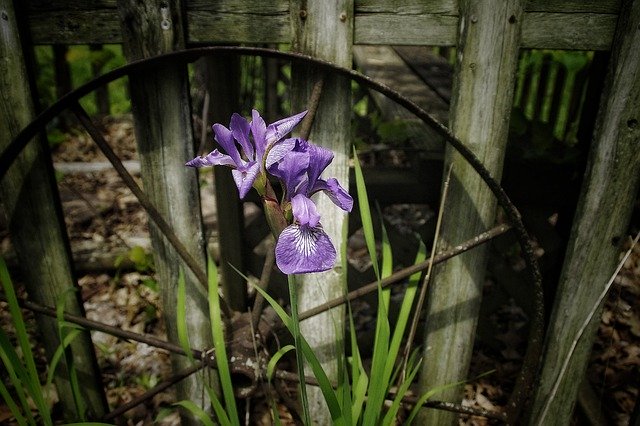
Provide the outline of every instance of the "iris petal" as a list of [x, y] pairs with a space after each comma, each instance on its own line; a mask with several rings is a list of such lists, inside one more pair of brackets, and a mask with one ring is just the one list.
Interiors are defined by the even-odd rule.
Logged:
[[272, 164], [268, 169], [269, 173], [280, 179], [284, 185], [286, 193], [287, 200], [289, 200], [298, 193], [302, 193], [300, 186], [306, 182], [306, 174], [309, 163], [309, 157], [306, 152], [290, 151], [280, 162]]
[[252, 110], [252, 120], [250, 125], [253, 136], [256, 153], [256, 160], [261, 161], [267, 148], [267, 142], [266, 138], [267, 128], [264, 120], [256, 110]]
[[253, 161], [255, 158], [254, 153], [254, 149], [249, 140], [250, 125], [245, 118], [236, 113], [234, 113], [231, 118], [230, 126], [231, 132], [233, 136], [238, 142], [241, 146], [244, 153], [246, 157], [249, 161]]
[[332, 202], [345, 211], [350, 212], [353, 206], [353, 199], [343, 187], [339, 183], [336, 178], [331, 178], [326, 181], [322, 179], [318, 179], [310, 192], [313, 193], [319, 191], [324, 191], [326, 195], [330, 198]]
[[309, 226], [313, 228], [317, 226], [320, 220], [320, 216], [313, 201], [304, 195], [298, 194], [291, 199], [292, 211], [294, 217], [299, 224], [303, 226]]
[[320, 175], [333, 159], [334, 155], [331, 150], [309, 143], [307, 149], [309, 153], [310, 161], [309, 159], [308, 179], [311, 185], [314, 185]]
[[287, 139], [283, 139], [279, 141], [274, 142], [269, 148], [266, 159], [265, 164], [266, 168], [268, 169], [275, 163], [281, 160], [289, 153], [293, 150], [296, 144], [296, 138], [289, 138]]
[[260, 165], [256, 162], [251, 162], [247, 166], [241, 170], [239, 169], [232, 170], [232, 175], [237, 187], [239, 191], [239, 198], [243, 199], [252, 187], [255, 180], [257, 176], [260, 171]]
[[213, 125], [213, 130], [215, 135], [215, 139], [219, 144], [225, 151], [233, 160], [238, 167], [242, 166], [243, 162], [240, 156], [237, 148], [231, 131], [224, 126], [217, 123]]
[[295, 224], [292, 224], [283, 230], [279, 237], [275, 248], [276, 264], [281, 271], [286, 274], [296, 274], [318, 272], [329, 270], [334, 266], [336, 257], [336, 251], [328, 236], [323, 230], [321, 226], [313, 227]]
[[220, 153], [217, 149], [204, 156], [200, 156], [193, 159], [186, 163], [187, 166], [194, 167], [203, 167], [221, 165], [236, 167], [236, 164], [230, 156]]
[[277, 121], [269, 125], [266, 130], [266, 139], [268, 144], [272, 143], [282, 138], [288, 134], [304, 117], [307, 113], [306, 109], [305, 111], [297, 114]]

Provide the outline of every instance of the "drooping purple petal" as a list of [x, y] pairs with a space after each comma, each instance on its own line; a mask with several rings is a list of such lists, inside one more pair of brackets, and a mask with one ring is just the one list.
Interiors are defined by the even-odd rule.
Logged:
[[307, 113], [306, 110], [302, 112], [297, 114], [277, 121], [269, 125], [266, 130], [266, 135], [267, 145], [274, 142], [285, 137], [304, 117]]
[[257, 162], [253, 162], [248, 164], [246, 168], [240, 169], [236, 169], [232, 170], [232, 175], [237, 187], [239, 191], [239, 198], [243, 199], [252, 187], [255, 180], [257, 176], [260, 171], [260, 166]]
[[253, 161], [255, 158], [254, 152], [254, 148], [251, 144], [249, 138], [250, 126], [246, 119], [238, 114], [234, 113], [231, 118], [230, 124], [230, 128], [233, 136], [238, 142], [241, 146], [244, 153], [246, 157], [249, 161]]
[[230, 156], [220, 153], [217, 149], [204, 156], [199, 156], [193, 159], [186, 163], [186, 166], [195, 167], [203, 167], [220, 165], [224, 165], [234, 167], [237, 165]]
[[313, 228], [317, 226], [320, 220], [320, 216], [313, 201], [303, 194], [298, 194], [291, 199], [292, 210], [295, 220], [302, 226], [308, 225]]
[[217, 123], [213, 125], [213, 130], [215, 135], [215, 139], [219, 144], [225, 151], [233, 160], [236, 166], [240, 167], [243, 163], [237, 148], [231, 131], [224, 126]]
[[321, 226], [313, 227], [292, 224], [283, 230], [278, 239], [275, 249], [276, 264], [281, 271], [286, 274], [296, 274], [318, 272], [329, 270], [334, 266], [336, 257], [336, 251], [328, 236], [323, 230]]
[[314, 193], [318, 191], [323, 191], [330, 198], [332, 202], [345, 211], [350, 212], [353, 206], [353, 199], [343, 187], [339, 183], [336, 178], [331, 178], [327, 180], [318, 179], [310, 192], [310, 194]]

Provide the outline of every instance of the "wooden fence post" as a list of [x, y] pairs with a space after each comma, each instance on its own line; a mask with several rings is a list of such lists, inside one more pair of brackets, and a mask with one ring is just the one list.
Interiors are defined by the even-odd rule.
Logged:
[[577, 333], [611, 276], [618, 261], [619, 245], [616, 241], [624, 239], [640, 180], [640, 123], [640, 51], [637, 47], [640, 43], [640, 0], [624, 2], [621, 10], [607, 78], [595, 127], [594, 136], [586, 173], [552, 313], [546, 343], [541, 380], [535, 395], [531, 424], [569, 424], [579, 387], [583, 378], [600, 319], [601, 306], [581, 337], [562, 377], [560, 376]]
[[[69, 295], [68, 289], [76, 289], [71, 257], [51, 163], [47, 158], [46, 139], [39, 137], [28, 145], [9, 170], [0, 184], [0, 191], [9, 225], [12, 241], [19, 260], [29, 298], [40, 304], [54, 307], [63, 297], [67, 299], [66, 307], [67, 312], [78, 315], [85, 315], [79, 291]], [[13, 4], [12, 0], [0, 0], [0, 125], [0, 149], [5, 149], [12, 140], [35, 116], [34, 105]], [[80, 378], [87, 408], [87, 417], [98, 418], [106, 413], [107, 405], [100, 374], [89, 332], [83, 332], [70, 344], [76, 369]], [[79, 420], [70, 386], [66, 365], [63, 361], [55, 375], [55, 384], [62, 404], [66, 420]], [[38, 328], [41, 332], [48, 359], [52, 357], [59, 346], [56, 320], [37, 315]]]
[[[456, 69], [450, 115], [451, 129], [481, 160], [495, 178], [500, 179], [507, 140], [509, 120], [513, 97], [524, 1], [520, 0], [493, 2], [461, 0]], [[486, 247], [480, 247], [456, 257], [437, 268], [429, 290], [420, 386], [423, 391], [465, 379], [469, 367], [480, 304], [487, 257]], [[446, 148], [445, 174], [449, 164], [454, 166], [437, 250], [445, 250], [491, 227], [495, 219], [495, 197], [477, 174], [454, 149]], [[457, 417], [451, 413], [437, 410], [422, 410], [420, 424], [452, 424]], [[442, 400], [460, 402], [461, 387], [438, 393]]]
[[[170, 64], [158, 69], [149, 70], [130, 76], [130, 88], [144, 189], [158, 209], [173, 228], [190, 253], [205, 268], [205, 255], [197, 177], [196, 172], [184, 166], [185, 161], [194, 156], [190, 103], [186, 67], [182, 64]], [[176, 325], [177, 285], [180, 269], [185, 272], [187, 295], [187, 326], [192, 347], [205, 349], [211, 347], [211, 338], [206, 291], [152, 222], [149, 223], [168, 337], [173, 342], [178, 342]], [[125, 54], [130, 61], [179, 49], [185, 46], [180, 0], [157, 0], [141, 2], [133, 0], [119, 0], [118, 5], [121, 21]], [[202, 401], [206, 394], [203, 388], [204, 380], [198, 375], [193, 375], [177, 384], [178, 398], [190, 400], [204, 408], [210, 407]], [[175, 369], [185, 369], [190, 363], [185, 357], [175, 356], [172, 360]]]
[[[243, 277], [238, 274], [234, 268], [244, 272], [244, 257], [242, 240], [244, 219], [242, 204], [238, 198], [238, 191], [231, 174], [231, 170], [226, 167], [214, 167], [217, 223], [220, 254], [220, 269], [222, 277], [221, 285], [226, 299], [232, 309], [241, 312], [246, 312], [247, 300], [247, 285]], [[239, 109], [240, 89], [240, 60], [238, 56], [203, 57], [198, 63], [203, 69], [206, 80], [205, 85], [210, 97], [210, 107], [206, 125], [209, 129], [213, 123], [220, 123], [229, 128], [230, 118], [234, 112], [240, 113]], [[215, 143], [212, 136], [210, 142]]]
[[[351, 98], [350, 81], [330, 75], [321, 75], [311, 67], [295, 64], [292, 70], [292, 103], [295, 113], [307, 107], [313, 84], [323, 77], [322, 92], [310, 138], [312, 142], [332, 150], [336, 156], [323, 175], [327, 177], [336, 177], [343, 187], [348, 188], [348, 161], [350, 154], [350, 142]], [[353, 20], [354, 0], [338, 0], [333, 2], [317, 1], [291, 1], [291, 19], [293, 27], [293, 50], [327, 60], [346, 67], [352, 67]], [[318, 211], [321, 216], [321, 223], [336, 247], [338, 254], [335, 268], [325, 272], [300, 276], [299, 307], [301, 312], [343, 294], [346, 288], [345, 273], [341, 267], [340, 245], [346, 240], [347, 215], [322, 194], [317, 199]], [[301, 331], [315, 351], [330, 379], [337, 379], [339, 340], [343, 338], [344, 306], [301, 322]], [[318, 424], [330, 424], [331, 420], [319, 387], [308, 387], [311, 416]]]

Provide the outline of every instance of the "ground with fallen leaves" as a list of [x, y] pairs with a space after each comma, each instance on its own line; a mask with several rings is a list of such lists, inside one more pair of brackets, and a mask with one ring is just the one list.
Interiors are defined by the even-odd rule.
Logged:
[[[80, 278], [79, 282], [88, 318], [124, 329], [165, 339], [161, 308], [148, 253], [150, 249], [145, 213], [85, 133], [73, 130], [64, 142], [54, 149], [54, 159], [66, 221]], [[617, 278], [607, 300], [587, 374], [601, 411], [611, 424], [622, 425], [627, 423], [638, 395], [640, 363], [640, 247], [636, 247]], [[499, 411], [505, 406], [521, 363], [525, 341], [526, 314], [510, 301], [489, 317], [498, 346], [476, 343], [470, 377], [495, 369], [495, 373], [465, 385], [463, 405]], [[134, 342], [128, 342], [100, 332], [92, 333], [110, 405], [115, 407], [140, 395], [170, 375], [169, 354], [165, 351]], [[130, 116], [116, 119], [107, 118], [102, 122], [107, 140], [137, 178], [135, 143]], [[385, 210], [385, 218], [402, 232], [422, 226], [431, 212], [427, 206], [401, 206]], [[151, 424], [161, 409], [175, 401], [175, 394], [171, 390], [158, 394], [152, 401], [127, 412], [123, 424]], [[252, 416], [250, 424], [271, 425], [268, 401], [260, 391], [247, 405]], [[206, 191], [203, 206], [208, 235], [215, 241], [215, 212], [212, 208], [211, 191]], [[374, 314], [365, 303], [356, 304], [356, 327], [362, 329], [369, 325]], [[368, 267], [356, 235], [349, 248], [350, 262], [360, 268]], [[281, 390], [278, 405], [284, 424], [294, 424], [285, 400], [290, 389]], [[0, 250], [11, 259], [10, 241], [4, 225], [0, 231]], [[0, 327], [11, 329], [6, 307], [0, 301]], [[475, 425], [490, 424], [485, 418], [460, 418], [460, 424]], [[33, 315], [26, 312], [42, 364], [46, 366], [37, 343], [37, 331], [32, 323]], [[174, 413], [163, 419], [162, 424], [179, 424], [179, 417]], [[0, 407], [0, 423], [10, 420], [5, 405]], [[488, 281], [485, 296], [490, 297], [494, 284]]]

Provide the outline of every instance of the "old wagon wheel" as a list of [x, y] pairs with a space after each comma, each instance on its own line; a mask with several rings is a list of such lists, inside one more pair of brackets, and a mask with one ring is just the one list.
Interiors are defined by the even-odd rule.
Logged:
[[[529, 282], [534, 302], [534, 314], [532, 319], [527, 350], [517, 382], [508, 404], [510, 417], [497, 413], [480, 412], [472, 410], [467, 412], [513, 422], [519, 414], [526, 398], [533, 386], [542, 345], [544, 314], [541, 279], [530, 237], [522, 222], [520, 214], [503, 189], [481, 162], [450, 130], [413, 102], [390, 88], [356, 71], [308, 56], [262, 48], [218, 46], [183, 50], [133, 62], [98, 77], [64, 96], [30, 122], [0, 155], [0, 179], [4, 178], [5, 173], [22, 150], [34, 136], [44, 128], [46, 124], [66, 109], [71, 109], [78, 117], [82, 124], [107, 157], [126, 184], [138, 199], [151, 218], [168, 239], [183, 260], [202, 284], [206, 286], [206, 274], [191, 257], [165, 220], [131, 177], [77, 101], [82, 97], [110, 82], [133, 73], [175, 62], [192, 62], [205, 55], [248, 55], [310, 63], [322, 70], [343, 76], [382, 94], [408, 110], [433, 129], [469, 163], [494, 194], [499, 204], [504, 210], [507, 220], [515, 232], [527, 266]], [[310, 311], [301, 313], [301, 320], [312, 316], [360, 296], [372, 288], [358, 290]], [[440, 262], [475, 245], [485, 242], [506, 228], [486, 232], [469, 241], [465, 248], [438, 255]], [[80, 318], [68, 316], [69, 320], [80, 322], [85, 326], [135, 340], [141, 339], [130, 332], [125, 334], [107, 326]], [[402, 279], [419, 270], [426, 269], [427, 264], [406, 269], [388, 278], [384, 284], [389, 285]], [[180, 348], [165, 342], [147, 341], [151, 345], [162, 346], [174, 352], [181, 352]], [[50, 315], [50, 309], [26, 302], [25, 307]], [[206, 352], [195, 351], [195, 356], [208, 364], [212, 361]], [[121, 407], [108, 415], [109, 419], [124, 411], [128, 407]], [[433, 402], [428, 405], [447, 410], [446, 404]], [[231, 318], [232, 313], [228, 306], [222, 305], [227, 319]], [[185, 376], [185, 371], [174, 376], [173, 383]], [[131, 403], [140, 403], [146, 399], [140, 399]], [[460, 407], [453, 407], [458, 411], [464, 410]]]

